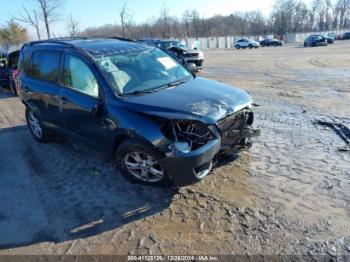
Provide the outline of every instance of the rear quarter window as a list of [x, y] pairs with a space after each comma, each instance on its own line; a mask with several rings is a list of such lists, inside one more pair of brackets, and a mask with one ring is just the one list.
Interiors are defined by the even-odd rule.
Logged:
[[33, 78], [44, 81], [54, 83], [58, 83], [59, 79], [60, 65], [61, 54], [59, 52], [43, 51], [37, 51], [39, 52], [34, 52], [31, 60], [28, 75]]

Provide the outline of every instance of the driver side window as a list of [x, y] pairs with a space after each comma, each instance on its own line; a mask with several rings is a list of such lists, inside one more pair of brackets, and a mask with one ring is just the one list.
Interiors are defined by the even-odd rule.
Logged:
[[72, 55], [66, 54], [64, 64], [64, 84], [65, 86], [85, 94], [93, 97], [98, 98], [99, 94], [97, 81], [94, 75], [90, 69], [87, 64], [77, 57]]

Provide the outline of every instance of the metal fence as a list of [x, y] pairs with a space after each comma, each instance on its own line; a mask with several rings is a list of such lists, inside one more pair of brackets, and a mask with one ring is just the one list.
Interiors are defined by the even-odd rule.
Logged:
[[[185, 43], [191, 48], [195, 47], [202, 50], [219, 48], [224, 49], [230, 48], [234, 48], [237, 40], [241, 38], [246, 38], [251, 39], [256, 41], [260, 41], [266, 38], [272, 38], [275, 36], [272, 34], [268, 35], [244, 36], [228, 36], [208, 37], [192, 38], [182, 39], [181, 42]], [[338, 30], [320, 31], [316, 32], [298, 33], [287, 33], [284, 38], [286, 43], [299, 43], [304, 41], [306, 37], [312, 34], [320, 34], [325, 35], [329, 33], [340, 34], [346, 32], [350, 32], [350, 29], [344, 29], [342, 30]]]

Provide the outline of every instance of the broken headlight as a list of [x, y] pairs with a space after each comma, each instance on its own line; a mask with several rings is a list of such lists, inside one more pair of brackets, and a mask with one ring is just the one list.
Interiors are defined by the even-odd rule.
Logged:
[[162, 128], [163, 133], [174, 142], [173, 146], [174, 146], [176, 150], [184, 153], [188, 153], [194, 151], [203, 146], [213, 139], [213, 135], [212, 131], [208, 127], [208, 126], [201, 122], [192, 120], [179, 120], [175, 121], [170, 121], [167, 125]]

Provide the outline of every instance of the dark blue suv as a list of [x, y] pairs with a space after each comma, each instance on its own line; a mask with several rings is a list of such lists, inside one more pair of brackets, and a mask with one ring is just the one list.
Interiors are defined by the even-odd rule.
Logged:
[[217, 155], [224, 152], [230, 152], [249, 143], [250, 138], [259, 135], [259, 130], [252, 128], [253, 120], [252, 99], [245, 91], [195, 76], [158, 48], [124, 39], [59, 39], [33, 42], [24, 45], [20, 53], [18, 84], [21, 98], [26, 107], [26, 117], [29, 128], [35, 139], [41, 142], [47, 142], [58, 134], [93, 147], [114, 156], [119, 170], [129, 181], [152, 185], [188, 185], [199, 181], [210, 173]]

